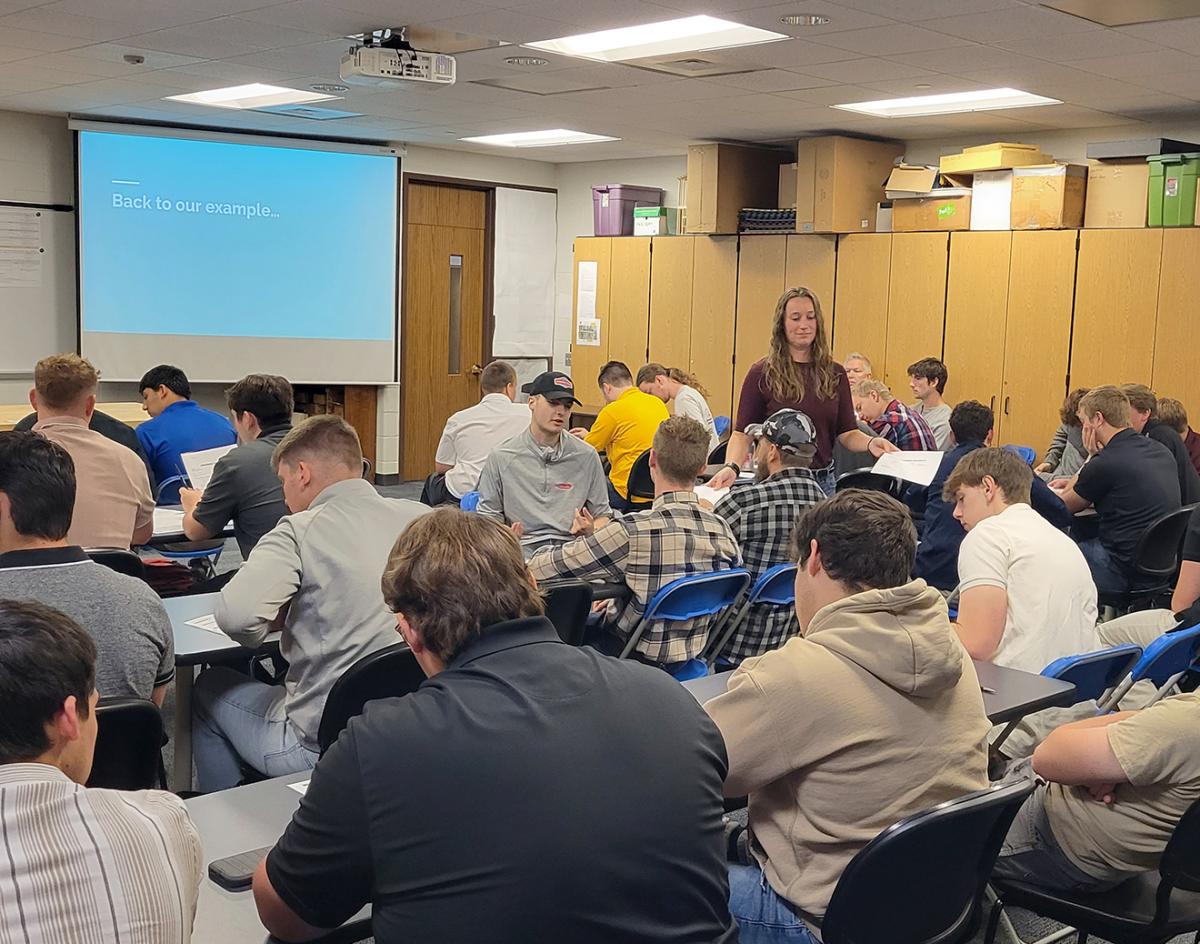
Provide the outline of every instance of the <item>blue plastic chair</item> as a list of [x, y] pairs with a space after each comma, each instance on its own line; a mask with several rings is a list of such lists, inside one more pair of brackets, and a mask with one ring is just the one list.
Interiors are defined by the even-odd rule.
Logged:
[[1008, 451], [1013, 452], [1026, 462], [1031, 468], [1034, 464], [1036, 459], [1036, 452], [1032, 447], [1016, 445], [1007, 445], [1002, 448]]
[[751, 608], [758, 604], [781, 605], [792, 605], [794, 601], [795, 578], [797, 567], [796, 563], [785, 563], [771, 567], [760, 575], [748, 592], [742, 604], [735, 613], [728, 614], [710, 636], [710, 641], [705, 651], [705, 660], [710, 669], [716, 661], [736, 630], [746, 619]]
[[714, 417], [714, 424], [716, 432], [718, 436], [723, 436], [730, 427], [731, 423], [731, 419], [729, 416], [722, 415]]
[[[175, 475], [169, 477], [158, 483], [154, 495], [156, 503], [160, 502], [164, 491], [168, 488], [173, 486], [177, 488], [184, 487], [187, 481], [184, 475]], [[177, 504], [177, 501], [170, 504]]]
[[1132, 668], [1128, 676], [1105, 700], [1101, 707], [1107, 710], [1117, 709], [1120, 701], [1133, 685], [1141, 681], [1150, 681], [1158, 687], [1155, 695], [1144, 707], [1148, 707], [1162, 698], [1196, 662], [1200, 651], [1200, 624], [1188, 628], [1167, 632], [1146, 647], [1140, 659]]
[[469, 491], [460, 500], [460, 508], [465, 511], [472, 512], [476, 511], [482, 494], [478, 491]]
[[[1093, 700], [1102, 705], [1143, 655], [1141, 647], [1133, 644], [1124, 644], [1103, 650], [1059, 658], [1044, 668], [1039, 675], [1072, 683], [1076, 687], [1071, 705]], [[1020, 724], [1021, 718], [1010, 723], [993, 743], [993, 747], [999, 747]], [[1101, 707], [1100, 713], [1105, 713], [1108, 709]]]
[[679, 622], [699, 617], [716, 615], [735, 603], [752, 579], [745, 568], [734, 568], [728, 570], [688, 575], [672, 581], [660, 588], [651, 599], [641, 620], [631, 631], [619, 658], [628, 658], [649, 624], [660, 621]]

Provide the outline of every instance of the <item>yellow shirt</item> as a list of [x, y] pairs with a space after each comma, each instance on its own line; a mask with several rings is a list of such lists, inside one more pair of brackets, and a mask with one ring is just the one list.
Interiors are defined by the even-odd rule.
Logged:
[[627, 498], [627, 484], [631, 469], [638, 456], [651, 447], [654, 436], [660, 424], [670, 417], [666, 406], [657, 396], [644, 393], [636, 387], [630, 387], [615, 400], [606, 405], [599, 413], [585, 440], [597, 450], [606, 452], [611, 466], [609, 478], [621, 498]]

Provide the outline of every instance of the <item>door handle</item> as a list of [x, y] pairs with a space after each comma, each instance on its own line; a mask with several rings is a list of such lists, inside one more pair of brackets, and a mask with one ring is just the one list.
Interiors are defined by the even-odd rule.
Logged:
[[472, 376], [479, 377], [482, 373], [483, 369], [481, 365], [477, 364], [473, 364], [469, 372]]

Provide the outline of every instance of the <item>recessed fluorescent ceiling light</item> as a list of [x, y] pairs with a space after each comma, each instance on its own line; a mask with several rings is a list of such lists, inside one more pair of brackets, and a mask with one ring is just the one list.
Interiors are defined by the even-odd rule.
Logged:
[[836, 108], [884, 118], [930, 116], [1057, 104], [1063, 104], [1060, 100], [1036, 95], [1011, 88], [1000, 88], [965, 92], [940, 94], [834, 105]]
[[338, 98], [340, 96], [257, 83], [244, 85], [165, 97], [165, 99], [215, 107], [238, 109], [253, 109], [271, 106], [310, 103]]
[[564, 129], [508, 133], [461, 138], [462, 141], [483, 144], [518, 148], [555, 146], [616, 141], [621, 139], [613, 137], [580, 132]]
[[603, 61], [622, 61], [757, 44], [787, 39], [786, 35], [703, 15], [609, 30], [523, 44], [540, 50]]

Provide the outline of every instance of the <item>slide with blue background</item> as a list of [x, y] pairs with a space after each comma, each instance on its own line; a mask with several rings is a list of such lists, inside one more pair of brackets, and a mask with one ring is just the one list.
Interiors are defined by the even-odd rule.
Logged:
[[79, 135], [82, 328], [91, 332], [326, 339], [387, 340], [393, 338], [395, 322], [397, 199], [397, 159], [387, 156], [83, 131]]

